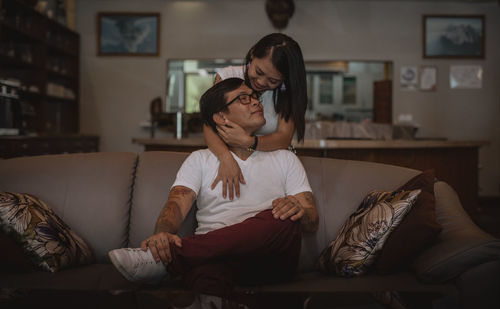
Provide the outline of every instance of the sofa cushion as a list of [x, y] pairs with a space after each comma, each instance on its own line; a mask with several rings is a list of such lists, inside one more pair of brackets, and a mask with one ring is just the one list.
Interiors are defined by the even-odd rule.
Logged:
[[42, 201], [32, 195], [26, 194], [4, 192], [0, 192], [0, 225], [4, 232], [13, 236], [15, 241], [21, 246], [34, 265], [51, 272], [55, 272], [63, 268], [83, 264], [87, 264], [93, 262], [93, 255], [86, 243]]
[[416, 271], [419, 278], [426, 282], [444, 282], [455, 278], [464, 272], [474, 267], [484, 263], [500, 260], [500, 240], [486, 233], [474, 224], [461, 205], [458, 196], [451, 186], [444, 182], [437, 182], [434, 187], [436, 202], [436, 214], [438, 222], [443, 226], [443, 230], [439, 235], [435, 244], [421, 252], [415, 260], [413, 266]]
[[387, 238], [395, 227], [399, 224], [410, 210], [419, 194], [420, 190], [412, 191], [394, 191], [390, 192], [382, 191], [373, 191], [368, 194], [358, 208], [349, 218], [344, 224], [335, 240], [323, 251], [318, 260], [318, 265], [321, 270], [328, 273], [335, 273], [342, 276], [348, 277], [357, 276], [365, 273], [370, 265], [372, 264]]
[[380, 253], [375, 264], [375, 268], [380, 272], [385, 273], [400, 271], [410, 266], [413, 259], [420, 251], [432, 244], [443, 228], [437, 221], [435, 211], [435, 205], [434, 188], [435, 176], [433, 170], [428, 170], [410, 179], [406, 184], [401, 186], [398, 190], [413, 190], [422, 189], [413, 207], [404, 220], [394, 230], [389, 236]]
[[[51, 273], [44, 271], [34, 271], [29, 273], [15, 274], [3, 274], [0, 277], [0, 288], [13, 288], [31, 290], [70, 290], [74, 291], [81, 290], [89, 290], [93, 291], [104, 290], [111, 291], [116, 290], [118, 291], [137, 290], [142, 284], [126, 280], [120, 273], [111, 263], [103, 264], [94, 264], [87, 265], [65, 269], [55, 273]], [[59, 299], [55, 298], [58, 304], [41, 304], [40, 308], [64, 308]], [[94, 303], [90, 308], [114, 308], [115, 306]], [[68, 306], [65, 308], [87, 308], [79, 306], [74, 307]], [[19, 308], [26, 308], [22, 306]]]
[[101, 152], [97, 153], [62, 154], [12, 158], [0, 161], [0, 190], [11, 192], [27, 192], [39, 198], [49, 205], [54, 212], [87, 242], [95, 256], [97, 262], [102, 263], [109, 262], [108, 251], [126, 246], [130, 219], [131, 198], [138, 155], [134, 153], [116, 153]]

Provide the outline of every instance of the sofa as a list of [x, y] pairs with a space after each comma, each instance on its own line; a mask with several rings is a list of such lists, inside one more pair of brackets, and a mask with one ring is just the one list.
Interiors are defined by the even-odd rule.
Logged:
[[[1, 303], [26, 304], [34, 297], [39, 299], [72, 301], [87, 306], [120, 304], [121, 308], [142, 306], [143, 302], [165, 304], [161, 297], [176, 289], [182, 289], [182, 285], [150, 287], [128, 282], [111, 266], [107, 253], [113, 249], [123, 247], [138, 247], [141, 241], [153, 233], [155, 221], [167, 198], [178, 169], [188, 154], [182, 153], [153, 151], [140, 154], [130, 153], [109, 153], [69, 154], [14, 158], [0, 161], [0, 191], [29, 193], [42, 200], [88, 244], [95, 257], [95, 263], [60, 270], [54, 273], [39, 271], [0, 274]], [[255, 294], [308, 295], [309, 308], [314, 308], [314, 303], [333, 295], [394, 291], [416, 295], [430, 295], [428, 306], [441, 302], [467, 308], [500, 308], [500, 241], [478, 228], [463, 209], [455, 191], [446, 182], [436, 181], [434, 187], [437, 220], [442, 226], [442, 231], [434, 242], [414, 257], [411, 267], [403, 271], [387, 274], [371, 272], [356, 278], [347, 278], [326, 275], [317, 271], [315, 267], [316, 260], [325, 247], [333, 240], [344, 222], [371, 190], [393, 190], [421, 172], [416, 170], [376, 163], [311, 157], [300, 157], [308, 175], [315, 197], [320, 219], [319, 229], [315, 234], [304, 234], [297, 276], [292, 282], [255, 287], [238, 287], [238, 291]], [[178, 233], [183, 236], [192, 234], [196, 225], [194, 206]]]

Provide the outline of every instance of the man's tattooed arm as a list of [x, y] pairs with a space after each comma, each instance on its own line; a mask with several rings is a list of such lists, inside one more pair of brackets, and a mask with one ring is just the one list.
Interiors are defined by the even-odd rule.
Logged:
[[303, 192], [296, 195], [297, 200], [299, 201], [304, 211], [304, 215], [300, 218], [303, 232], [317, 232], [319, 224], [319, 219], [317, 211], [313, 194], [310, 192]]
[[173, 234], [177, 233], [177, 232], [190, 209], [196, 197], [195, 191], [183, 186], [176, 186], [171, 189], [168, 200], [160, 213], [156, 223], [155, 233], [166, 232]]

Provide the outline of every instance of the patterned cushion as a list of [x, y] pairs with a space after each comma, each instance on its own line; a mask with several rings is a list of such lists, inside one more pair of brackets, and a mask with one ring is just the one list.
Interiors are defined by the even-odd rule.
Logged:
[[24, 252], [34, 265], [51, 272], [55, 272], [60, 269], [81, 264], [87, 264], [93, 262], [93, 256], [87, 244], [66, 225], [44, 202], [31, 195], [27, 194], [0, 192], [0, 226], [3, 231], [10, 236], [23, 248]]
[[317, 263], [320, 270], [327, 273], [348, 277], [358, 276], [365, 273], [370, 265], [372, 265], [390, 233], [401, 222], [405, 216], [411, 209], [415, 201], [421, 190], [415, 190], [413, 191], [395, 191], [391, 192], [377, 191], [373, 191], [368, 194], [357, 209], [348, 219], [344, 224], [335, 240], [321, 253]]

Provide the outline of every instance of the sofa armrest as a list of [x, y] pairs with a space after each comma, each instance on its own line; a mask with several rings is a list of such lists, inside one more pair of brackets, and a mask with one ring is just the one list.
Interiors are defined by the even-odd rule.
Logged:
[[435, 191], [436, 207], [436, 214], [438, 221], [443, 227], [436, 243], [421, 253], [416, 259], [413, 265], [418, 277], [425, 282], [443, 282], [455, 278], [465, 271], [477, 265], [500, 259], [500, 240], [488, 234], [475, 225], [463, 208], [455, 191], [446, 182], [437, 182], [434, 187]]

